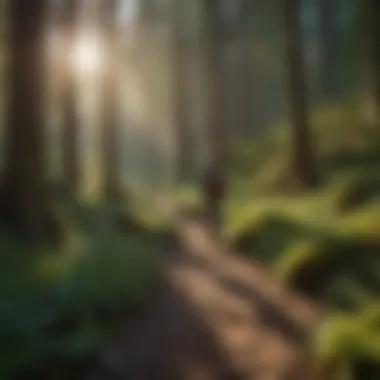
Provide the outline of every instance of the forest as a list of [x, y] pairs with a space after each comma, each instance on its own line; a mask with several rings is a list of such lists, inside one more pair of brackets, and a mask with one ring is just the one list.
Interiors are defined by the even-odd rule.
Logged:
[[0, 380], [380, 380], [380, 1], [371, 0], [0, 0]]

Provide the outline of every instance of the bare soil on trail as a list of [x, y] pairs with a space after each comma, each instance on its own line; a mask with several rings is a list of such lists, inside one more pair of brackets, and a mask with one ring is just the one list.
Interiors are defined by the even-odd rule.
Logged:
[[200, 221], [188, 220], [178, 224], [178, 238], [180, 247], [172, 252], [166, 259], [159, 284], [155, 290], [154, 296], [141, 318], [132, 323], [128, 323], [100, 354], [96, 366], [82, 380], [263, 380], [311, 380], [309, 356], [310, 335], [320, 322], [321, 312], [317, 307], [307, 300], [286, 290], [269, 271], [258, 264], [247, 261], [232, 252], [228, 252]]

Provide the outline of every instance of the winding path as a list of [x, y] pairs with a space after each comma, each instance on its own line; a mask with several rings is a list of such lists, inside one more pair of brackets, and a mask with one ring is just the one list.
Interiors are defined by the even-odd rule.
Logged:
[[98, 368], [86, 376], [86, 380], [259, 380], [311, 380], [308, 352], [310, 335], [320, 321], [321, 313], [317, 308], [306, 300], [288, 291], [258, 263], [248, 262], [231, 252], [227, 252], [200, 220], [187, 219], [178, 223], [177, 234], [180, 247], [168, 255], [155, 294], [142, 319], [128, 325], [100, 355]]

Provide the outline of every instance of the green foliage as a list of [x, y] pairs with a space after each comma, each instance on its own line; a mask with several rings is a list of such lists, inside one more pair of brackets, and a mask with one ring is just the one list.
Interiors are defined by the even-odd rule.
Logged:
[[[378, 143], [378, 136], [374, 136], [373, 131], [366, 130], [361, 124], [357, 106], [351, 100], [338, 104], [334, 104], [315, 109], [311, 114], [312, 134], [316, 152], [317, 163], [323, 178], [328, 182], [344, 169], [372, 165], [372, 167], [380, 166]], [[291, 144], [290, 126], [286, 123], [280, 123], [273, 126], [267, 126], [263, 135], [253, 139], [237, 140], [230, 146], [230, 165], [232, 192], [238, 194], [246, 192], [259, 195], [282, 192], [286, 188], [289, 156]]]
[[[146, 231], [139, 234], [116, 232], [112, 229], [105, 229], [101, 232], [84, 234], [79, 230], [75, 239], [66, 247], [54, 252], [33, 249], [24, 247], [5, 235], [0, 237], [0, 335], [0, 378], [6, 380], [19, 371], [26, 368], [30, 371], [43, 369], [46, 364], [58, 363], [82, 360], [88, 357], [100, 346], [106, 332], [104, 322], [125, 311], [134, 310], [139, 307], [147, 295], [156, 272], [158, 241], [153, 232]], [[81, 226], [86, 226], [89, 233], [91, 223], [103, 217], [103, 211], [97, 212], [90, 208], [83, 208], [80, 213], [83, 218], [75, 218]], [[68, 219], [74, 215], [69, 213]]]
[[352, 363], [357, 359], [366, 358], [378, 364], [380, 363], [380, 331], [379, 327], [380, 317], [380, 303], [373, 302], [365, 307], [361, 312], [355, 313], [332, 313], [321, 327], [316, 335], [314, 344], [315, 362], [316, 368], [318, 372], [323, 374], [325, 379], [345, 379], [350, 378], [345, 376], [350, 376]]
[[335, 206], [338, 211], [344, 212], [360, 208], [364, 205], [376, 199], [380, 199], [380, 173], [379, 169], [380, 159], [372, 170], [366, 170], [364, 165], [360, 168], [353, 171], [347, 176], [348, 178], [340, 184], [337, 193]]
[[311, 296], [322, 300], [331, 309], [327, 320], [315, 337], [315, 357], [316, 371], [321, 374], [323, 379], [351, 379], [354, 360], [360, 358], [368, 361], [376, 367], [380, 362], [380, 316], [377, 296], [380, 290], [380, 154], [378, 136], [363, 127], [352, 104], [331, 105], [315, 111], [312, 115], [318, 166], [324, 179], [321, 188], [312, 194], [285, 195], [290, 142], [286, 125], [281, 125], [260, 140], [239, 142], [232, 148], [231, 180], [232, 184], [230, 196], [226, 201], [226, 234], [238, 248], [249, 255], [272, 266], [280, 278], [289, 285]]

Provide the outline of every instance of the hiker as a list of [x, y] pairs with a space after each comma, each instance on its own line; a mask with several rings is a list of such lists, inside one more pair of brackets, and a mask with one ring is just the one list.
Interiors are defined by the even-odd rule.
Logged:
[[224, 172], [220, 164], [216, 162], [211, 162], [213, 163], [209, 164], [204, 173], [202, 186], [204, 201], [204, 205], [206, 214], [210, 221], [215, 223], [217, 226], [221, 224], [221, 202], [225, 194], [225, 177]]

